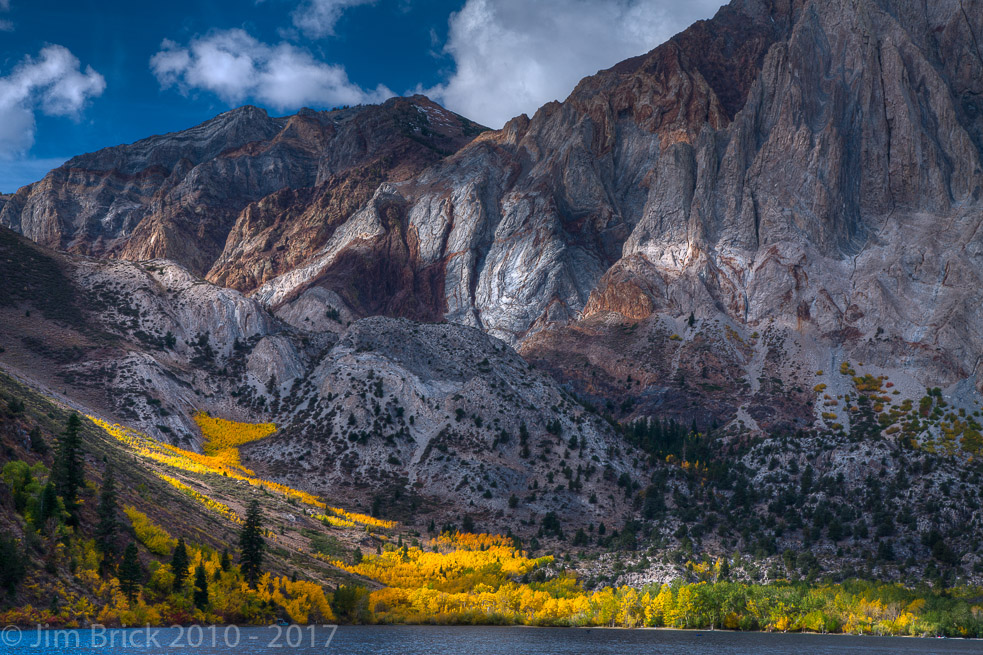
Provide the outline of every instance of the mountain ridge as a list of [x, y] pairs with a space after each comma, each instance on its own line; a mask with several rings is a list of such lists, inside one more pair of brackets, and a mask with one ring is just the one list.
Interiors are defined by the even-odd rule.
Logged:
[[[980, 0], [919, 3], [909, 0], [737, 0], [654, 50], [585, 79], [568, 97], [489, 132], [419, 96], [372, 107], [273, 119], [248, 107], [235, 115], [277, 132], [267, 140], [230, 139], [211, 165], [210, 184], [193, 185], [207, 171], [173, 158], [201, 221], [167, 215], [166, 170], [154, 168], [93, 196], [56, 186], [60, 172], [5, 200], [0, 219], [63, 248], [58, 195], [161, 211], [123, 235], [116, 250], [81, 230], [78, 252], [118, 258], [55, 255], [1, 229], [4, 273], [21, 281], [4, 305], [2, 362], [55, 384], [156, 437], [193, 448], [199, 442], [190, 415], [199, 409], [283, 426], [277, 437], [242, 448], [251, 465], [278, 480], [347, 493], [408, 516], [424, 505], [445, 521], [466, 507], [494, 528], [544, 536], [550, 512], [588, 530], [606, 511], [627, 540], [711, 552], [813, 550], [830, 566], [868, 567], [900, 580], [908, 569], [979, 577], [981, 419], [983, 308], [983, 62], [978, 46], [983, 16]], [[290, 151], [274, 163], [304, 182], [238, 196], [217, 220], [206, 218], [225, 160], [251, 162], [233, 173], [246, 180], [276, 147]], [[89, 313], [51, 318], [40, 341], [30, 310], [45, 312], [31, 286], [50, 283], [11, 264], [18, 259], [61, 266]], [[943, 532], [955, 546], [931, 556]]]

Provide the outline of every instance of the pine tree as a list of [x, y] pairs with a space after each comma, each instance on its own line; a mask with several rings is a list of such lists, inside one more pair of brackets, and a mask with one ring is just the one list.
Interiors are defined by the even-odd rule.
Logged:
[[187, 577], [189, 569], [189, 559], [183, 538], [179, 538], [173, 553], [170, 566], [174, 576], [173, 588], [175, 592], [179, 592], [184, 588], [185, 578]]
[[38, 427], [34, 427], [29, 434], [30, 443], [31, 449], [39, 454], [44, 455], [48, 453], [48, 446], [43, 437], [39, 428]]
[[36, 529], [43, 530], [45, 525], [50, 518], [58, 516], [60, 512], [58, 499], [54, 483], [49, 481], [43, 488], [37, 499], [33, 515], [32, 520]]
[[228, 571], [231, 565], [231, 559], [227, 550], [228, 549], [223, 549], [220, 561], [220, 565], [221, 571], [226, 572]]
[[11, 537], [0, 536], [0, 588], [5, 589], [11, 596], [24, 577], [26, 570], [24, 558], [21, 554], [24, 550], [23, 546]]
[[97, 509], [97, 514], [99, 519], [96, 531], [96, 542], [97, 546], [107, 560], [112, 559], [117, 553], [117, 546], [116, 542], [120, 528], [120, 522], [118, 518], [118, 508], [114, 474], [112, 468], [107, 465]]
[[209, 600], [208, 585], [204, 566], [200, 563], [195, 570], [195, 578], [193, 599], [195, 606], [199, 609], [203, 609], [208, 606]]
[[244, 577], [250, 586], [254, 588], [261, 574], [265, 542], [262, 532], [260, 507], [257, 501], [253, 499], [248, 508], [246, 518], [239, 538], [241, 569]]
[[133, 542], [129, 543], [124, 551], [123, 558], [118, 571], [118, 577], [120, 584], [120, 588], [130, 601], [134, 600], [142, 582], [143, 572], [139, 562], [137, 546]]
[[78, 491], [84, 484], [84, 473], [80, 433], [81, 419], [77, 413], [72, 413], [67, 422], [65, 430], [58, 440], [58, 448], [52, 472], [52, 477], [55, 484], [55, 490], [62, 499], [69, 516], [68, 523], [74, 526], [78, 526]]

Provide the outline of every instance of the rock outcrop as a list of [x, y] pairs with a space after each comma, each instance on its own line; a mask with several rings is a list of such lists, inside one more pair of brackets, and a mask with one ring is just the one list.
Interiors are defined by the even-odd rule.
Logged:
[[[0, 367], [86, 413], [107, 417], [187, 448], [200, 448], [200, 435], [191, 417], [200, 410], [239, 420], [276, 422], [278, 434], [243, 450], [250, 467], [266, 477], [333, 498], [347, 498], [369, 506], [377, 497], [394, 506], [425, 504], [449, 522], [456, 520], [463, 505], [490, 526], [507, 531], [519, 513], [533, 523], [551, 510], [579, 525], [627, 517], [631, 502], [614, 483], [623, 474], [640, 477], [639, 461], [607, 422], [583, 407], [549, 375], [532, 367], [504, 343], [473, 328], [452, 324], [435, 325], [378, 317], [351, 322], [344, 314], [326, 318], [322, 308], [335, 300], [330, 295], [298, 300], [282, 321], [253, 298], [199, 279], [168, 259], [133, 262], [75, 257], [50, 252], [0, 227], [0, 275], [11, 284], [0, 290]], [[509, 508], [509, 498], [524, 496], [564, 473], [563, 488], [525, 501], [521, 509]], [[305, 319], [313, 318], [335, 325], [333, 331]], [[314, 303], [319, 311], [308, 312], [306, 303]]]
[[[627, 409], [619, 418], [662, 410], [713, 424], [756, 415], [763, 430], [822, 420], [817, 404], [804, 414], [787, 410], [785, 397], [765, 386], [756, 402], [733, 395], [762, 376], [808, 390], [790, 358], [800, 349], [828, 369], [852, 358], [901, 371], [923, 385], [980, 389], [983, 186], [983, 4], [978, 0], [830, 0], [734, 0], [710, 20], [701, 21], [656, 49], [583, 80], [567, 99], [510, 121], [502, 130], [477, 134], [480, 128], [420, 97], [390, 101], [382, 106], [273, 119], [250, 107], [236, 110], [185, 133], [80, 157], [7, 200], [0, 219], [42, 244], [127, 258], [169, 257], [217, 284], [242, 290], [297, 328], [315, 326], [337, 333], [340, 324], [373, 314], [458, 323], [497, 336], [585, 393]], [[603, 352], [629, 326], [661, 343], [627, 386], [627, 367]], [[677, 402], [670, 380], [700, 371], [707, 348], [719, 359], [718, 379], [684, 388], [691, 402]], [[756, 333], [773, 335], [756, 343], [797, 344], [791, 349], [731, 349], [728, 329], [748, 344]], [[670, 338], [691, 314], [701, 327]]]
[[[551, 341], [550, 351], [574, 348], [579, 323], [610, 312], [632, 322], [652, 318], [719, 318], [758, 332], [772, 325], [793, 339], [818, 340], [834, 351], [912, 370], [923, 384], [950, 385], [969, 377], [980, 387], [978, 352], [983, 351], [979, 320], [983, 134], [981, 36], [983, 9], [979, 2], [949, 0], [929, 6], [907, 1], [784, 2], [735, 1], [655, 50], [584, 80], [564, 103], [548, 103], [531, 118], [519, 117], [406, 182], [386, 187], [305, 266], [266, 283], [257, 296], [274, 306], [321, 284], [361, 311], [401, 313], [407, 296], [450, 321], [478, 327], [545, 361], [540, 345]], [[369, 288], [353, 271], [374, 271]]]
[[271, 117], [262, 109], [245, 105], [191, 129], [75, 157], [36, 183], [20, 189], [0, 211], [0, 222], [46, 246], [89, 255], [135, 260], [161, 258], [176, 260], [197, 275], [206, 275], [230, 287], [249, 290], [321, 245], [337, 223], [344, 220], [383, 180], [402, 180], [467, 143], [482, 128], [420, 97], [392, 99], [384, 104], [323, 112], [305, 109], [290, 117]]

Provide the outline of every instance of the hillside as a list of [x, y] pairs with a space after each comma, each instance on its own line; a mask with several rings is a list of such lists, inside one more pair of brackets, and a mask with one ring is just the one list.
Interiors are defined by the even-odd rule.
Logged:
[[551, 510], [584, 527], [601, 515], [623, 520], [630, 508], [615, 481], [623, 474], [636, 477], [642, 474], [609, 424], [583, 407], [548, 376], [533, 369], [504, 344], [476, 330], [451, 324], [429, 325], [379, 318], [342, 323], [342, 314], [327, 316], [321, 304], [309, 308], [306, 296], [276, 317], [251, 298], [197, 279], [176, 264], [164, 260], [136, 263], [73, 258], [49, 252], [1, 228], [4, 273], [12, 282], [9, 298], [0, 297], [0, 361], [6, 369], [92, 414], [100, 415], [186, 448], [200, 448], [203, 440], [192, 416], [203, 409], [225, 418], [255, 422], [272, 421], [282, 428], [276, 437], [244, 450], [250, 466], [278, 481], [331, 497], [341, 495], [365, 510], [380, 504], [395, 517], [417, 523], [458, 521], [467, 512], [504, 531], [515, 521], [503, 518], [510, 498], [528, 495], [534, 486], [555, 486], [552, 457], [573, 450], [568, 469], [577, 473], [562, 490], [528, 502], [530, 526]]
[[[273, 569], [285, 573], [287, 559], [321, 583], [355, 575], [367, 594], [385, 584], [377, 617], [428, 616], [401, 591], [434, 583], [470, 611], [478, 580], [402, 571], [420, 585], [391, 584], [396, 556], [421, 561], [427, 548], [442, 551], [526, 550], [495, 586], [545, 584], [551, 600], [616, 587], [618, 595], [675, 580], [719, 583], [724, 561], [739, 585], [846, 584], [853, 578], [946, 588], [983, 583], [983, 379], [981, 375], [983, 283], [983, 5], [980, 0], [736, 0], [657, 48], [583, 80], [566, 98], [490, 132], [420, 96], [282, 118], [245, 106], [189, 130], [78, 157], [1, 202], [0, 366], [32, 395], [105, 421], [143, 460], [130, 476], [160, 472], [220, 504], [229, 530], [251, 493], [274, 515], [303, 513], [294, 532], [333, 526], [345, 555], [317, 570], [304, 539], [289, 537]], [[233, 538], [197, 536], [201, 513], [182, 516], [145, 512], [208, 546]], [[218, 449], [203, 420], [255, 437]], [[363, 543], [356, 532], [382, 525], [382, 538]], [[360, 569], [353, 547], [370, 556]]]

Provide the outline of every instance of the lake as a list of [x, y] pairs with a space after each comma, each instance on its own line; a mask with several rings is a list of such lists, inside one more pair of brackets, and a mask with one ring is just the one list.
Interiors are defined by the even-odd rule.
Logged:
[[298, 627], [242, 628], [232, 627], [210, 628], [50, 631], [39, 632], [26, 630], [20, 633], [8, 628], [0, 635], [4, 645], [0, 651], [11, 655], [115, 653], [122, 652], [170, 655], [177, 653], [267, 655], [294, 653], [301, 655], [333, 653], [340, 655], [568, 655], [580, 654], [601, 655], [649, 654], [656, 655], [843, 655], [881, 653], [887, 654], [983, 654], [982, 641], [796, 634], [780, 634], [654, 630], [572, 629], [504, 627], [365, 626], [314, 629]]

